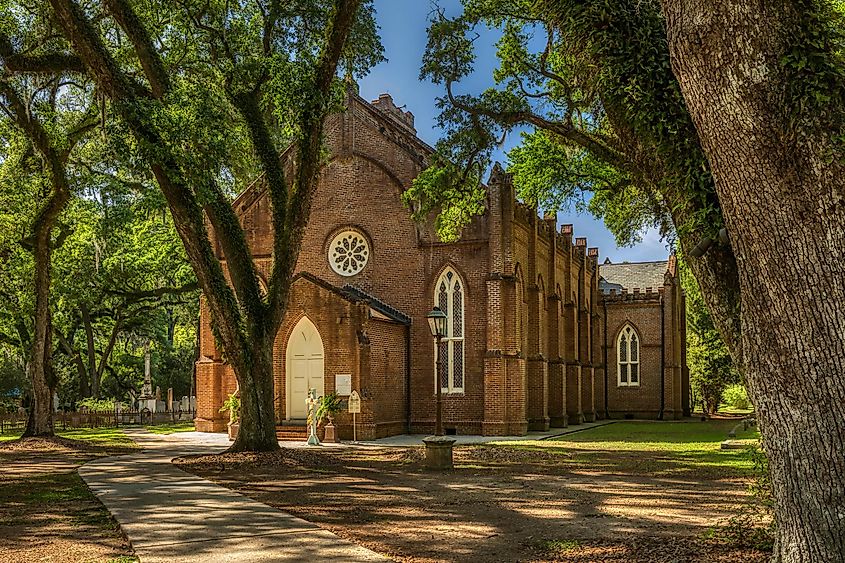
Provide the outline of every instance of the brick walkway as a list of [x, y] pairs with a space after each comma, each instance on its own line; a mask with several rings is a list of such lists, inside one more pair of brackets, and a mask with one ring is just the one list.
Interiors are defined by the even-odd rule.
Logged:
[[144, 449], [140, 453], [96, 460], [79, 467], [79, 474], [121, 525], [142, 563], [170, 561], [190, 562], [341, 561], [347, 562], [388, 561], [383, 556], [340, 538], [327, 530], [175, 468], [171, 463], [172, 458], [187, 454], [220, 452], [228, 445], [225, 435], [192, 433], [161, 435], [136, 430], [126, 432]]

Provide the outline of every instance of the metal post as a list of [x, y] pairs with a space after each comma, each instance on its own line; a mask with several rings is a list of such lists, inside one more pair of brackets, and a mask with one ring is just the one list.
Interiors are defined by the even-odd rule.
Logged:
[[441, 346], [441, 338], [438, 334], [436, 338], [436, 359], [435, 366], [436, 388], [436, 415], [435, 436], [443, 436], [442, 415], [442, 387], [440, 379], [440, 372], [441, 360], [440, 356]]

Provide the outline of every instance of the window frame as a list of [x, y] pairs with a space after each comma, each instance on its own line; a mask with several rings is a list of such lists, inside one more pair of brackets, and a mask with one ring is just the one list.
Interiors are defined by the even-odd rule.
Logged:
[[[634, 325], [630, 323], [626, 323], [619, 332], [616, 339], [617, 371], [617, 387], [639, 387], [641, 383], [642, 370], [641, 369], [641, 339], [639, 334]], [[632, 356], [631, 335], [636, 339], [636, 360], [631, 360]], [[636, 365], [637, 379], [635, 383], [631, 381], [631, 365]], [[625, 345], [625, 361], [622, 360], [622, 346]], [[623, 369], [625, 376], [625, 381], [623, 381]]]
[[[372, 246], [368, 236], [367, 236], [360, 230], [351, 226], [347, 226], [334, 232], [334, 233], [328, 241], [326, 257], [330, 270], [334, 273], [345, 278], [352, 278], [362, 273], [369, 264], [372, 253]], [[341, 240], [353, 236], [360, 240], [358, 240], [360, 256], [352, 257], [353, 252], [349, 248], [348, 259], [355, 265], [348, 272], [342, 265], [338, 265], [335, 249], [339, 245]]]
[[[446, 381], [446, 386], [441, 386], [441, 393], [456, 395], [465, 393], [466, 383], [466, 323], [467, 301], [466, 283], [462, 276], [450, 266], [442, 271], [434, 286], [433, 297], [434, 305], [442, 309], [440, 301], [440, 289], [442, 284], [446, 283], [446, 298], [447, 308], [444, 312], [447, 316], [447, 335], [441, 339], [441, 343], [445, 345], [447, 356], [445, 364], [447, 374]], [[458, 283], [461, 300], [460, 336], [455, 336], [454, 300], [455, 288]], [[462, 386], [455, 385], [455, 346], [456, 342], [461, 342], [460, 353], [462, 370], [461, 379]], [[442, 377], [437, 365], [440, 360], [440, 351], [435, 341], [434, 346], [435, 385], [434, 390], [435, 394]], [[451, 273], [452, 279], [447, 275]]]

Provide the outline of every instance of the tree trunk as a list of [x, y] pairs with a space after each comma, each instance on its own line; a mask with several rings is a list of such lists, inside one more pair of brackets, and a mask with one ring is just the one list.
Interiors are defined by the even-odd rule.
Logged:
[[842, 333], [845, 319], [845, 170], [837, 160], [824, 157], [842, 151], [821, 127], [798, 136], [788, 119], [797, 110], [787, 103], [785, 77], [781, 61], [804, 17], [803, 8], [791, 4], [706, 0], [663, 0], [672, 64], [711, 165], [723, 213], [737, 260], [740, 281], [743, 370], [757, 413], [770, 465], [778, 528], [774, 561], [792, 563], [845, 561], [845, 342]]
[[34, 118], [16, 91], [7, 83], [0, 81], [0, 90], [6, 99], [7, 111], [26, 134], [44, 158], [45, 174], [49, 177], [52, 191], [48, 199], [38, 211], [32, 225], [32, 250], [34, 265], [35, 312], [30, 365], [28, 372], [32, 389], [33, 400], [24, 436], [53, 436], [53, 388], [54, 384], [51, 366], [52, 348], [52, 331], [50, 319], [50, 303], [52, 231], [58, 217], [70, 199], [70, 192], [65, 174], [65, 163], [52, 144], [49, 137], [39, 121]]
[[23, 437], [54, 435], [53, 416], [53, 390], [51, 368], [52, 341], [51, 334], [49, 304], [50, 270], [50, 250], [38, 252], [40, 244], [36, 243], [35, 262], [36, 276], [36, 308], [34, 334], [29, 367], [29, 377], [32, 389], [32, 401]]
[[83, 326], [86, 338], [86, 349], [88, 376], [89, 376], [91, 396], [95, 398], [99, 398], [99, 379], [97, 375], [96, 359], [95, 342], [92, 323], [88, 306], [83, 302], [80, 307], [83, 322]]
[[251, 351], [252, 362], [248, 365], [238, 366], [233, 365], [238, 378], [240, 394], [240, 425], [236, 439], [228, 451], [234, 452], [247, 451], [274, 451], [279, 449], [275, 428], [274, 388], [273, 379], [273, 338], [261, 339]]
[[122, 328], [121, 316], [117, 315], [115, 319], [111, 334], [108, 343], [102, 352], [100, 362], [92, 375], [94, 384], [97, 393], [94, 397], [99, 398], [99, 394], [105, 369], [107, 365]]
[[89, 376], [85, 364], [80, 353], [73, 348], [73, 343], [75, 328], [71, 333], [70, 337], [66, 338], [61, 332], [55, 330], [55, 334], [58, 336], [59, 342], [66, 355], [73, 363], [76, 368], [79, 381], [79, 393], [81, 398], [88, 397], [90, 392], [89, 383]]
[[52, 332], [49, 303], [51, 280], [52, 229], [56, 219], [69, 199], [68, 193], [59, 193], [54, 195], [42, 211], [36, 218], [33, 225], [34, 242], [33, 251], [35, 274], [35, 315], [29, 374], [33, 399], [24, 436], [54, 436], [53, 417], [53, 395], [54, 385], [52, 371]]

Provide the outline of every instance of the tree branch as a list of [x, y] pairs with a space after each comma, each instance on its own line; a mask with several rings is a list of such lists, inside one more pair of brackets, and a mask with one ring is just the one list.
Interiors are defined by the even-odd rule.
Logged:
[[576, 128], [570, 124], [551, 121], [529, 111], [518, 111], [500, 112], [468, 105], [460, 101], [452, 92], [452, 81], [446, 81], [446, 88], [448, 99], [453, 106], [473, 115], [480, 115], [492, 118], [504, 125], [511, 126], [521, 124], [529, 124], [541, 129], [554, 133], [588, 150], [596, 157], [608, 164], [635, 174], [631, 168], [631, 164], [623, 154], [608, 146], [602, 141], [585, 131]]
[[[168, 203], [176, 228], [196, 273], [201, 287], [208, 299], [209, 307], [224, 341], [230, 343], [227, 351], [230, 361], [243, 365], [246, 359], [238, 355], [248, 348], [248, 340], [241, 330], [241, 314], [209, 240], [202, 211], [191, 188], [179, 173], [179, 168], [174, 156], [165, 150], [159, 150], [149, 165]], [[157, 131], [147, 124], [133, 107], [138, 98], [151, 96], [153, 94], [134, 82], [122, 72], [78, 4], [73, 0], [50, 0], [59, 22], [68, 38], [94, 76], [103, 92], [112, 99], [120, 102], [116, 107], [136, 138], [149, 146], [166, 147]]]
[[161, 98], [170, 88], [170, 79], [161, 60], [145, 27], [132, 8], [125, 0], [105, 0], [109, 11], [126, 34], [133, 46], [143, 69], [152, 89], [153, 95], [157, 98]]
[[85, 69], [81, 59], [74, 55], [59, 53], [50, 53], [38, 55], [25, 55], [16, 52], [9, 37], [5, 34], [0, 34], [0, 58], [7, 71], [12, 74], [43, 74], [84, 73]]
[[281, 254], [275, 256], [270, 284], [270, 322], [271, 332], [275, 333], [283, 318], [292, 276], [304, 232], [310, 213], [311, 204], [319, 168], [322, 129], [325, 121], [326, 108], [339, 61], [362, 0], [336, 0], [326, 30], [326, 39], [319, 58], [314, 82], [316, 95], [302, 116], [301, 127], [304, 136], [298, 144], [298, 165], [296, 182], [286, 216], [284, 237], [280, 244]]
[[164, 287], [151, 290], [130, 292], [114, 290], [105, 290], [106, 294], [124, 298], [127, 303], [136, 303], [144, 300], [153, 299], [158, 299], [172, 295], [178, 295], [195, 291], [199, 289], [199, 285], [195, 282], [192, 282], [179, 287]]

